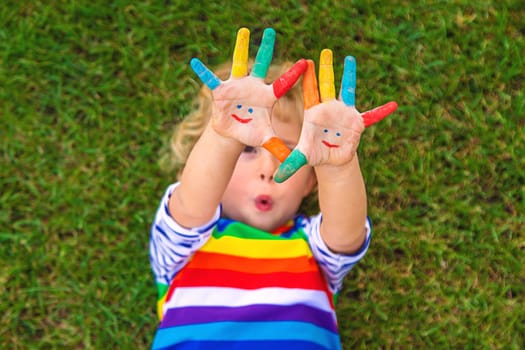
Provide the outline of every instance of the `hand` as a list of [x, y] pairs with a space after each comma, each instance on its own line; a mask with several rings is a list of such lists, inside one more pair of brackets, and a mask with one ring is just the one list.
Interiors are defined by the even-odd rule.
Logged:
[[271, 85], [263, 83], [272, 59], [275, 37], [275, 31], [270, 28], [265, 29], [252, 71], [248, 75], [248, 63], [249, 29], [241, 28], [238, 32], [233, 57], [231, 75], [228, 80], [222, 81], [213, 73], [197, 58], [193, 58], [190, 63], [193, 70], [203, 82], [211, 89], [214, 102], [212, 111], [211, 122], [215, 131], [221, 135], [235, 139], [246, 145], [253, 146], [263, 146], [282, 161], [289, 155], [290, 151], [276, 135], [271, 126], [271, 111], [276, 101], [290, 89], [306, 69], [306, 60], [300, 60]]
[[355, 109], [356, 62], [354, 57], [350, 56], [345, 57], [344, 69], [339, 99], [335, 99], [334, 75], [331, 50], [326, 49], [321, 52], [319, 68], [319, 82], [320, 100], [313, 61], [308, 60], [308, 66], [303, 79], [303, 92], [305, 112], [303, 125], [300, 138], [297, 146], [279, 168], [274, 178], [276, 182], [283, 182], [291, 176], [301, 167], [307, 163], [313, 166], [324, 165], [330, 165], [339, 166], [350, 162], [355, 155], [361, 135], [365, 128], [383, 119], [397, 109], [397, 103], [391, 102], [362, 114]]

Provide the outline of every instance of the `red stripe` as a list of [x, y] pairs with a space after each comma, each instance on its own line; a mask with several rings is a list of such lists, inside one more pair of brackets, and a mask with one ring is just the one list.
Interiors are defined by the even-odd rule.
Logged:
[[230, 270], [208, 269], [192, 269], [186, 268], [174, 279], [173, 284], [179, 287], [225, 287], [245, 289], [254, 289], [271, 287], [290, 288], [295, 288], [326, 291], [326, 284], [320, 272], [305, 272], [299, 273], [281, 272], [277, 272], [265, 274], [256, 274], [232, 271]]

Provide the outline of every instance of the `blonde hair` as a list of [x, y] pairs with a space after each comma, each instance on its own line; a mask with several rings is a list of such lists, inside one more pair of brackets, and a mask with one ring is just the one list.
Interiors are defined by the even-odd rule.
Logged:
[[[209, 120], [211, 114], [212, 96], [210, 88], [209, 90], [204, 84], [194, 102], [195, 109], [182, 119], [175, 128], [170, 140], [168, 149], [164, 149], [160, 162], [162, 169], [170, 173], [175, 172], [179, 178], [188, 156], [191, 150], [202, 133]], [[303, 102], [300, 81], [282, 97], [277, 101], [272, 112], [272, 117], [277, 118], [284, 122], [296, 122], [302, 125], [303, 111]], [[271, 65], [269, 69], [265, 80], [268, 85], [278, 78], [292, 66], [292, 62], [286, 62], [281, 64]], [[217, 69], [214, 73], [224, 81], [229, 77], [231, 64], [224, 64]]]

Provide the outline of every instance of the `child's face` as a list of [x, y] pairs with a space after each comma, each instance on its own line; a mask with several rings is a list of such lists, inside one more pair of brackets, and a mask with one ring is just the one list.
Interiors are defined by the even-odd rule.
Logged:
[[[310, 166], [305, 166], [285, 182], [278, 184], [273, 179], [273, 175], [280, 163], [275, 157], [262, 147], [246, 147], [237, 162], [231, 179], [222, 198], [223, 212], [226, 217], [242, 222], [266, 231], [272, 231], [283, 225], [295, 216], [303, 198], [311, 192], [316, 182], [313, 170]], [[272, 118], [272, 127], [276, 133], [287, 145], [292, 150], [299, 138], [301, 127], [296, 121], [285, 123], [276, 118]]]

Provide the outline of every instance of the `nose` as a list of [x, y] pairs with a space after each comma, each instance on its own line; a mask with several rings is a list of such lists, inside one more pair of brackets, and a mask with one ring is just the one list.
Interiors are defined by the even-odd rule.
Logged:
[[268, 150], [263, 150], [260, 155], [258, 171], [259, 177], [262, 181], [266, 181], [269, 182], [273, 180], [275, 171], [278, 166], [278, 161]]

